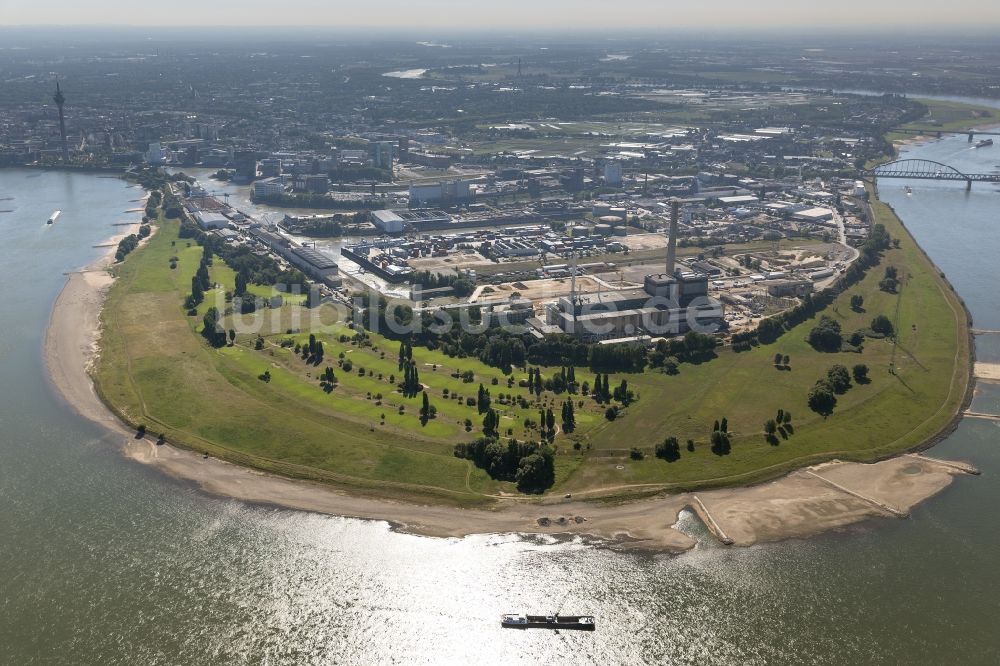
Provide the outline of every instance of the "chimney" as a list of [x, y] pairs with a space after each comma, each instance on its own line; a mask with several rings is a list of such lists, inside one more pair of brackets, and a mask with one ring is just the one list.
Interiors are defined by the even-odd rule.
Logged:
[[675, 198], [671, 200], [671, 213], [668, 240], [666, 267], [666, 272], [668, 276], [672, 276], [675, 270], [676, 256], [676, 247], [678, 230], [679, 212], [679, 200]]

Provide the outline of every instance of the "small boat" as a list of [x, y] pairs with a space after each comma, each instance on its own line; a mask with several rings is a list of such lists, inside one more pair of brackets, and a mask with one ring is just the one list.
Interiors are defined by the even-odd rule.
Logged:
[[995, 143], [993, 139], [984, 139], [975, 144], [975, 148], [982, 148], [991, 146]]
[[48, 218], [47, 223], [48, 225], [52, 225], [58, 218], [61, 214], [61, 210], [57, 210], [53, 212], [53, 214]]
[[501, 626], [505, 628], [528, 629], [532, 628], [592, 631], [596, 628], [594, 616], [546, 615], [547, 616], [538, 615], [503, 614], [501, 618]]
[[913, 192], [912, 187], [907, 185], [907, 186], [904, 188], [907, 195], [912, 195]]

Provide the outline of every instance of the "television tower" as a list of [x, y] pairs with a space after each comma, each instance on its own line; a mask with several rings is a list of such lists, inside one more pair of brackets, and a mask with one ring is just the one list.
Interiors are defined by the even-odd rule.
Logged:
[[53, 99], [58, 108], [59, 114], [61, 139], [62, 157], [64, 163], [69, 163], [69, 156], [66, 132], [64, 111], [65, 97], [62, 93], [58, 81], [56, 91]]

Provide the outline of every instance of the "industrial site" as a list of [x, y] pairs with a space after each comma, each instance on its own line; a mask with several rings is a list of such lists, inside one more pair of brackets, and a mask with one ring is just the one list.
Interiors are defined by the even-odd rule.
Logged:
[[865, 186], [859, 181], [840, 179], [772, 190], [748, 181], [694, 195], [661, 197], [620, 194], [584, 205], [570, 201], [551, 201], [541, 213], [524, 207], [501, 210], [473, 205], [454, 212], [422, 206], [424, 198], [414, 199], [415, 207], [371, 211], [349, 229], [335, 247], [305, 234], [313, 225], [337, 221], [338, 215], [286, 215], [275, 224], [267, 224], [212, 197], [197, 183], [188, 187], [184, 205], [193, 220], [228, 243], [247, 245], [301, 271], [319, 286], [324, 297], [345, 301], [357, 290], [374, 290], [393, 300], [405, 299], [415, 313], [473, 310], [492, 326], [516, 326], [539, 339], [548, 334], [568, 334], [587, 342], [643, 344], [695, 330], [721, 337], [752, 329], [763, 319], [796, 306], [803, 297], [833, 285], [856, 257], [869, 232]]

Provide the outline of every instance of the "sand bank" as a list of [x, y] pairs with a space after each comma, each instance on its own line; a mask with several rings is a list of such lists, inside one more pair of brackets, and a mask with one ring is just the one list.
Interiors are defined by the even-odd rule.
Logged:
[[613, 547], [679, 552], [692, 548], [696, 541], [673, 528], [682, 509], [692, 508], [722, 541], [742, 545], [812, 535], [875, 517], [904, 517], [913, 506], [946, 488], [954, 476], [971, 471], [961, 464], [908, 455], [873, 464], [835, 462], [794, 472], [778, 480], [756, 486], [669, 495], [614, 505], [559, 498], [503, 501], [490, 510], [414, 504], [350, 495], [328, 486], [273, 476], [170, 446], [139, 439], [107, 409], [96, 394], [89, 370], [98, 352], [100, 312], [112, 279], [108, 271], [111, 254], [82, 271], [72, 273], [55, 304], [46, 335], [44, 354], [55, 387], [75, 410], [119, 438], [124, 453], [132, 459], [198, 485], [207, 492], [241, 500], [348, 517], [386, 521], [401, 531], [437, 537], [457, 537], [481, 533], [569, 534], [594, 537]]
[[995, 382], [1000, 382], [1000, 363], [976, 362], [974, 372], [977, 379]]

